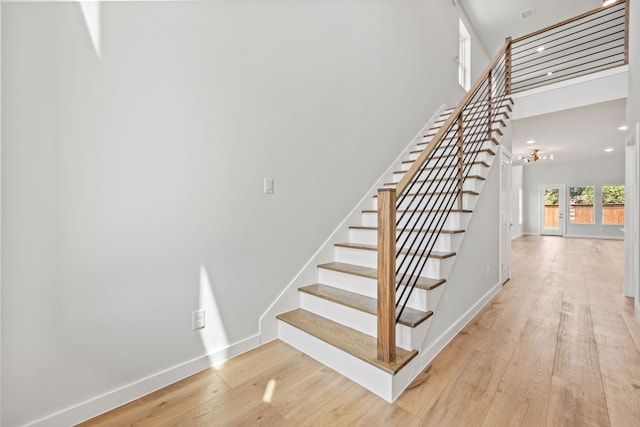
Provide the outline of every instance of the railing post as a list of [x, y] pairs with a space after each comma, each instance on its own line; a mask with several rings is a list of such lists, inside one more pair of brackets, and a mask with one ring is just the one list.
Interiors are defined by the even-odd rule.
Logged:
[[457, 155], [458, 159], [457, 164], [457, 205], [459, 210], [463, 210], [463, 157], [464, 153], [463, 132], [463, 117], [461, 112], [458, 117], [457, 122], [458, 129], [457, 142]]
[[629, 33], [630, 7], [629, 5], [630, 1], [626, 0], [625, 5], [625, 23], [624, 46], [624, 64], [629, 64]]
[[505, 40], [506, 44], [507, 44], [505, 52], [505, 94], [511, 94], [511, 80], [512, 58], [512, 46], [511, 37], [507, 37]]
[[490, 139], [492, 135], [492, 107], [493, 91], [492, 93], [493, 87], [493, 74], [490, 68], [488, 75], [488, 124], [487, 139]]
[[396, 189], [385, 188], [378, 190], [378, 249], [377, 254], [378, 296], [377, 302], [378, 306], [377, 345], [377, 355], [378, 359], [389, 363], [394, 361], [396, 356], [395, 334], [396, 328], [396, 297], [395, 293], [396, 283]]

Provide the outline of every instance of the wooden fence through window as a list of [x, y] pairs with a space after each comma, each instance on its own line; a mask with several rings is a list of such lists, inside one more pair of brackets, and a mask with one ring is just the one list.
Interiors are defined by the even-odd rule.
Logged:
[[[569, 213], [570, 223], [575, 224], [594, 224], [594, 205], [571, 205]], [[624, 204], [604, 204], [602, 208], [603, 210], [603, 219], [602, 224], [620, 225], [624, 224]], [[558, 205], [545, 205], [545, 213], [544, 228], [553, 229], [559, 227], [558, 212]]]

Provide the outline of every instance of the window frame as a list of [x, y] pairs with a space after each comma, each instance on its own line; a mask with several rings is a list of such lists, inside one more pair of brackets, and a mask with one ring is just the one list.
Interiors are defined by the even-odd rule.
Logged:
[[470, 74], [471, 62], [471, 37], [469, 32], [462, 19], [459, 19], [458, 44], [458, 53], [457, 57], [458, 73], [458, 82], [467, 92], [470, 88], [471, 82]]

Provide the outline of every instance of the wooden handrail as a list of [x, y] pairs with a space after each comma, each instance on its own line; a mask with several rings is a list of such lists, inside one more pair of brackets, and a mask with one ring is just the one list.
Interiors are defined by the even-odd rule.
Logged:
[[517, 38], [513, 39], [512, 42], [514, 44], [535, 36], [539, 35], [543, 33], [560, 27], [571, 23], [586, 17], [599, 13], [604, 10], [614, 7], [625, 2], [627, 0], [620, 0], [615, 3], [592, 10], [552, 25]]
[[473, 86], [465, 95], [454, 110], [431, 140], [436, 143], [430, 144], [420, 155], [409, 170], [408, 170], [396, 186], [396, 194], [398, 198], [407, 190], [408, 186], [421, 169], [426, 161], [431, 155], [433, 151], [437, 148], [437, 142], [443, 138], [453, 123], [461, 113], [467, 104], [476, 92], [488, 75], [489, 71], [496, 65], [509, 46], [508, 42], [505, 43], [499, 52], [476, 81]]

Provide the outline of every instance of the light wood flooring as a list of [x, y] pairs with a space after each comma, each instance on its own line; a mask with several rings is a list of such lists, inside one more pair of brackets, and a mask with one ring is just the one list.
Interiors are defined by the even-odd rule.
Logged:
[[434, 360], [394, 404], [390, 404], [280, 341], [272, 342], [87, 422], [82, 426], [301, 426], [570, 426], [640, 426], [640, 320], [633, 315], [632, 300], [622, 297], [623, 243], [618, 241], [526, 236], [512, 242], [512, 278], [495, 297]]

